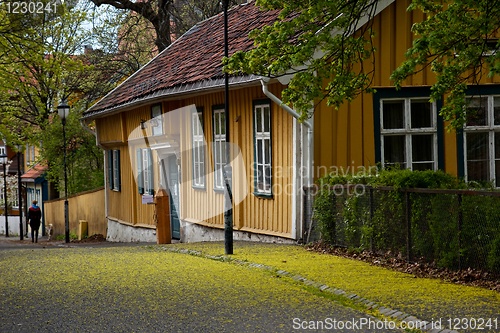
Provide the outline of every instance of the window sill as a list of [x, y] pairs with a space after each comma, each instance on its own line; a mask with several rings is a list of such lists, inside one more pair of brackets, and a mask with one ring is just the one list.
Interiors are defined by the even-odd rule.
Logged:
[[206, 191], [206, 187], [204, 186], [202, 186], [192, 185], [192, 189], [199, 191]]
[[259, 198], [266, 199], [273, 199], [274, 197], [272, 193], [253, 192], [253, 195]]

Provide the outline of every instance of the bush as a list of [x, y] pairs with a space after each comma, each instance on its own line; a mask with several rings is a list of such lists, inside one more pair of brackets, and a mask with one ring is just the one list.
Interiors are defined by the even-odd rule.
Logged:
[[[468, 189], [470, 185], [455, 177], [440, 171], [417, 171], [392, 169], [384, 170], [377, 174], [359, 176], [355, 175], [329, 176], [323, 177], [320, 181], [319, 191], [315, 199], [314, 215], [325, 241], [333, 245], [347, 247], [354, 250], [390, 251], [397, 254], [419, 258], [436, 263], [439, 267], [456, 268], [475, 267], [492, 271], [500, 267], [500, 198], [492, 196], [460, 195], [453, 193], [419, 193], [403, 191], [412, 188], [443, 189]], [[365, 193], [360, 193], [332, 191], [330, 187], [338, 184], [367, 185]], [[407, 208], [410, 209], [410, 224], [407, 223]], [[409, 248], [407, 242], [408, 234], [411, 235]], [[392, 186], [392, 190], [381, 189]], [[407, 201], [411, 204], [407, 207]]]

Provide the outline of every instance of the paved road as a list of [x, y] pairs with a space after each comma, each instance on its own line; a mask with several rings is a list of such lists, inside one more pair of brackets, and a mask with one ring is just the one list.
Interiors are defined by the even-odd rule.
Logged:
[[[0, 240], [0, 332], [253, 332], [308, 332], [319, 331], [342, 332], [394, 332], [364, 314], [343, 306], [331, 300], [314, 294], [292, 280], [276, 277], [272, 273], [218, 261], [162, 251], [150, 246], [128, 246], [112, 244], [90, 244], [68, 247], [63, 244], [33, 244], [26, 242], [14, 244]], [[323, 325], [324, 330], [318, 330]]]

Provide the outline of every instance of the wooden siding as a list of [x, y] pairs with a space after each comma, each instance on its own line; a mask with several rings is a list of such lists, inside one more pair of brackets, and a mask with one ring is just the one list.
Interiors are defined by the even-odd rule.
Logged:
[[[83, 193], [68, 198], [68, 206], [69, 216], [70, 232], [77, 234], [78, 227], [80, 219], [88, 222], [88, 235], [101, 234], [107, 236], [107, 221], [105, 217], [104, 194], [104, 189], [99, 189]], [[44, 215], [46, 225], [53, 224], [54, 236], [65, 234], [64, 207], [64, 199], [58, 199], [44, 202]]]
[[[230, 141], [241, 149], [242, 159], [246, 173], [239, 176], [245, 180], [248, 193], [240, 203], [234, 207], [234, 229], [291, 237], [291, 195], [283, 194], [278, 192], [292, 182], [292, 118], [276, 104], [271, 103], [272, 117], [272, 151], [273, 185], [277, 191], [272, 198], [262, 198], [253, 194], [254, 180], [253, 168], [254, 156], [253, 133], [253, 100], [266, 99], [259, 86], [248, 89], [232, 90], [230, 94]], [[192, 187], [192, 175], [191, 132], [184, 133], [182, 141], [182, 150], [186, 152], [182, 157], [182, 173], [188, 181], [183, 181], [181, 190], [182, 202], [181, 218], [187, 220], [223, 229], [223, 214], [216, 214], [223, 209], [223, 193], [214, 191], [213, 164], [211, 157], [213, 136], [212, 114], [213, 106], [224, 104], [224, 93], [217, 93], [198, 97], [185, 100], [186, 105], [194, 104], [198, 107], [203, 107], [204, 113], [204, 130], [207, 143], [206, 159], [206, 169], [207, 173], [205, 189], [197, 189]], [[233, 179], [238, 178], [237, 174], [242, 170], [241, 166], [233, 163]], [[281, 92], [277, 84], [269, 88], [275, 94], [279, 96]], [[202, 218], [208, 214], [214, 216], [207, 219]], [[191, 129], [190, 123], [182, 127]], [[239, 186], [235, 180], [235, 186]]]
[[[315, 134], [314, 142], [315, 168], [315, 178], [322, 176], [326, 170], [343, 168], [347, 171], [375, 165], [374, 126], [378, 125], [379, 119], [374, 119], [373, 94], [363, 93], [350, 103], [343, 104], [338, 111], [322, 102], [314, 114]], [[365, 73], [374, 70], [373, 85], [375, 89], [385, 87], [394, 87], [389, 75], [403, 62], [405, 52], [412, 44], [415, 38], [411, 30], [412, 23], [422, 21], [424, 17], [420, 11], [409, 12], [405, 11], [411, 0], [398, 0], [375, 17], [370, 23], [375, 34], [373, 42], [376, 49], [374, 58], [366, 60], [363, 65]], [[456, 136], [455, 132], [448, 132], [445, 127], [443, 131], [445, 149], [444, 164], [445, 171], [457, 175], [457, 159]], [[403, 87], [428, 87], [435, 82], [435, 77], [428, 67], [405, 80]], [[490, 77], [484, 75], [479, 82], [484, 84], [495, 83], [500, 83], [500, 76]]]
[[[242, 165], [233, 162], [233, 176], [244, 179], [246, 186], [245, 198], [234, 209], [234, 229], [287, 237], [291, 237], [292, 223], [291, 213], [292, 209], [291, 190], [292, 176], [292, 130], [293, 118], [277, 105], [271, 102], [272, 118], [272, 146], [273, 184], [277, 190], [272, 198], [261, 198], [253, 194], [254, 177], [253, 172], [254, 152], [253, 141], [253, 100], [266, 99], [259, 85], [252, 88], [232, 90], [230, 94], [230, 142], [241, 149]], [[181, 180], [180, 219], [217, 228], [223, 228], [223, 192], [214, 190], [212, 150], [213, 133], [212, 114], [213, 106], [224, 104], [224, 93], [220, 92], [192, 97], [179, 101], [166, 101], [161, 104], [164, 115], [164, 135], [156, 137], [149, 136], [148, 143], [154, 145], [169, 137], [180, 137]], [[107, 149], [120, 149], [121, 179], [121, 191], [108, 190], [108, 217], [123, 223], [135, 226], [155, 227], [154, 212], [154, 205], [143, 205], [137, 186], [134, 171], [136, 167], [135, 149], [147, 147], [142, 138], [151, 134], [149, 125], [144, 131], [136, 130], [142, 120], [150, 120], [150, 106], [144, 106], [121, 114], [98, 120], [101, 143], [105, 144]], [[189, 113], [184, 113], [179, 120], [173, 121], [168, 112], [190, 104], [203, 108], [205, 138], [207, 143], [206, 156], [206, 189], [192, 188], [192, 160], [191, 117]], [[158, 154], [153, 151], [155, 191], [159, 186], [160, 182]], [[271, 85], [270, 90], [279, 97], [281, 93], [280, 85]], [[120, 135], [103, 134], [109, 131], [123, 131]], [[235, 182], [235, 193], [237, 187], [244, 188]], [[286, 189], [287, 193], [282, 194], [281, 189]]]
[[110, 116], [104, 118], [100, 118], [96, 120], [97, 134], [101, 144], [114, 143], [122, 143], [126, 141], [124, 123], [123, 118], [123, 114], [118, 114]]

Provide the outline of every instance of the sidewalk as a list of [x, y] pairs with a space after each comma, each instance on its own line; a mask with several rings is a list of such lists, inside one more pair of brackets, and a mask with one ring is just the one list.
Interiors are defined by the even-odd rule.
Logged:
[[[362, 306], [367, 313], [374, 313], [398, 320], [411, 319], [435, 323], [433, 331], [429, 325], [424, 331], [436, 333], [453, 331], [466, 332], [500, 332], [500, 293], [482, 288], [466, 286], [449, 283], [436, 279], [421, 278], [375, 266], [360, 261], [307, 251], [302, 246], [237, 242], [234, 246], [234, 256], [224, 256], [224, 243], [177, 244], [160, 246], [163, 250], [186, 253], [212, 259], [231, 262], [255, 268], [268, 270], [277, 276], [292, 279], [304, 284], [320, 293], [330, 293], [356, 306]], [[441, 323], [441, 329], [436, 330], [437, 323]]]

